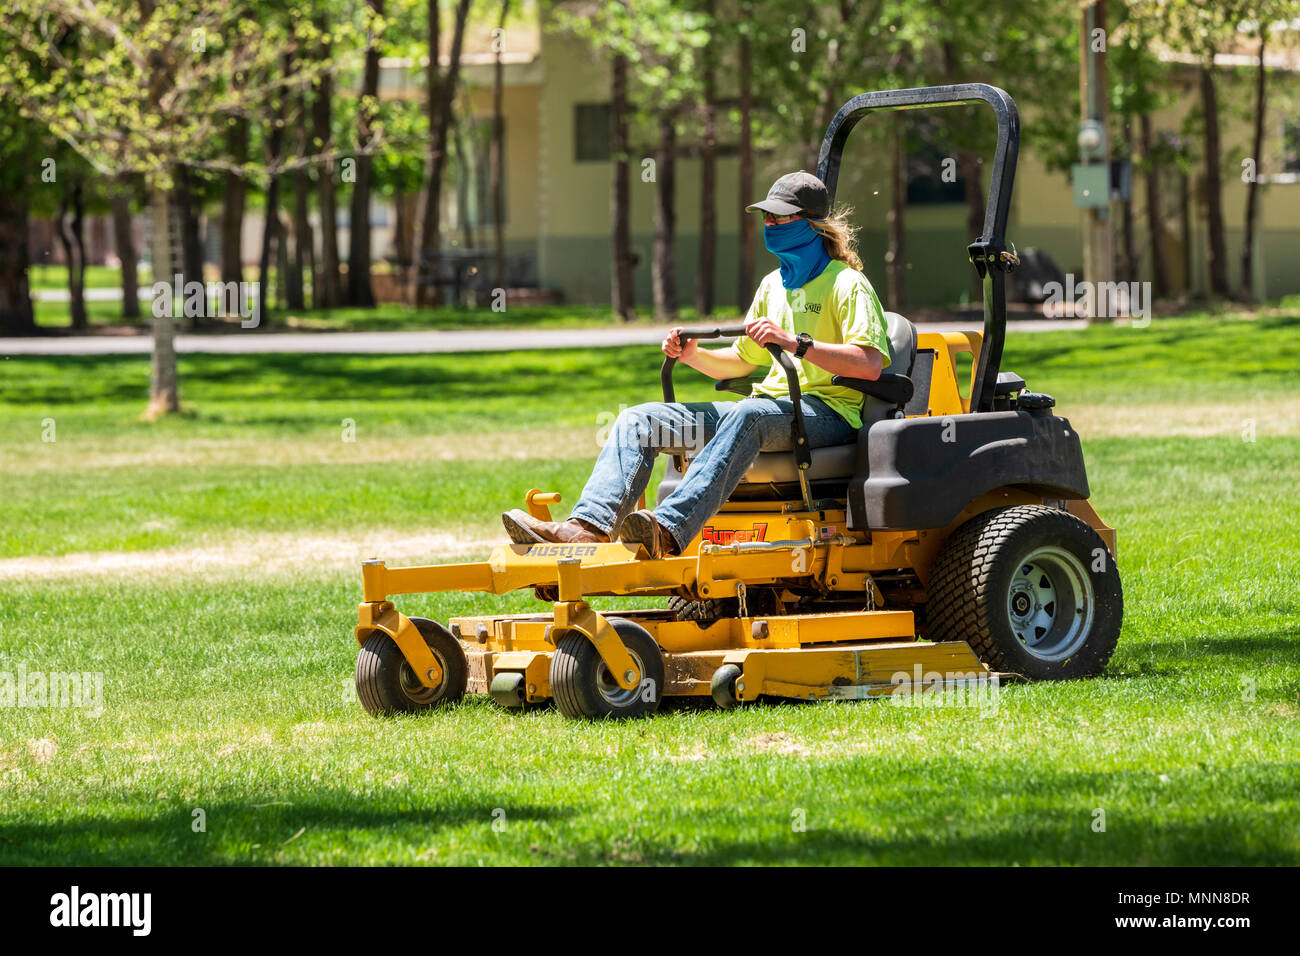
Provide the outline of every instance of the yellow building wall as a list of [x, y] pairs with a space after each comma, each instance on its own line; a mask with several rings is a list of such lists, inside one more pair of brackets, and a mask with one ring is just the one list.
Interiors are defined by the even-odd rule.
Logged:
[[[544, 284], [563, 290], [570, 302], [608, 302], [610, 281], [611, 163], [577, 161], [574, 154], [574, 106], [579, 103], [609, 102], [609, 69], [578, 40], [549, 31], [543, 35], [538, 142], [539, 194], [538, 237], [540, 274]], [[969, 301], [972, 279], [964, 248], [975, 237], [966, 235], [964, 204], [907, 206], [904, 252], [909, 307]], [[1083, 213], [1074, 206], [1068, 172], [1050, 172], [1030, 150], [1021, 151], [1007, 236], [1020, 249], [1036, 247], [1046, 250], [1062, 270], [1082, 278]], [[865, 274], [884, 296], [890, 196], [887, 156], [868, 130], [885, 117], [868, 117], [855, 129], [846, 146], [836, 201], [853, 205]], [[1266, 277], [1264, 292], [1272, 297], [1300, 290], [1300, 183], [1262, 185], [1257, 266]], [[720, 157], [717, 164], [716, 202], [718, 229], [716, 293], [719, 304], [748, 304], [749, 295], [737, 290], [739, 218], [742, 210], [736, 157]], [[700, 197], [698, 159], [678, 159], [676, 189], [678, 299], [683, 307], [693, 303], [697, 264]], [[649, 307], [655, 183], [643, 182], [639, 157], [631, 165], [631, 221], [639, 306]], [[1223, 198], [1230, 283], [1237, 288], [1246, 190], [1240, 166], [1225, 160]], [[795, 145], [756, 157], [753, 202], [780, 173], [807, 166], [808, 146]], [[1251, 125], [1234, 113], [1232, 99], [1240, 91], [1226, 82], [1220, 104], [1224, 155], [1249, 152]], [[1135, 171], [1133, 208], [1141, 279], [1151, 278], [1144, 181]], [[1197, 200], [1192, 209], [1192, 289], [1205, 289], [1205, 203]], [[1194, 100], [1191, 90], [1174, 106], [1155, 115], [1155, 129], [1176, 131]], [[1276, 100], [1267, 122], [1273, 157], [1278, 150], [1284, 100]], [[1168, 218], [1173, 278], [1181, 279], [1181, 256], [1176, 217]], [[762, 247], [759, 227], [755, 255], [757, 277], [775, 267], [775, 259]], [[1110, 207], [1116, 257], [1122, 249], [1120, 204]], [[987, 188], [992, 155], [985, 157], [983, 189]], [[724, 116], [721, 140], [735, 141]], [[1022, 127], [1034, 122], [1031, 111], [1022, 113]], [[1262, 167], [1277, 169], [1275, 157]]]

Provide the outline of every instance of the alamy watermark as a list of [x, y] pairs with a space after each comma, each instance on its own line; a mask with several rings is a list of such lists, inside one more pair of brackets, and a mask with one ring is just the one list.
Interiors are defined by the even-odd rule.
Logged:
[[[239, 317], [241, 329], [256, 328], [260, 323], [259, 283], [237, 282], [202, 282], [194, 280], [185, 283], [183, 275], [175, 274], [173, 282], [155, 282], [152, 287], [152, 313], [155, 318], [170, 317], [200, 318], [227, 317]], [[174, 305], [178, 297], [182, 301], [179, 309]]]
[[91, 717], [99, 717], [103, 712], [103, 672], [48, 672], [36, 670], [29, 671], [25, 663], [19, 662], [16, 672], [0, 671], [0, 708], [14, 707], [23, 708], [73, 708], [85, 710]]
[[1065, 284], [1053, 281], [1044, 284], [1044, 317], [1055, 318], [1066, 316], [1072, 306], [1074, 316], [1092, 318], [1130, 318], [1132, 327], [1145, 328], [1151, 322], [1152, 286], [1151, 282], [1076, 282], [1073, 274], [1066, 274]]
[[923, 671], [922, 664], [916, 663], [912, 671], [900, 671], [893, 674], [891, 680], [890, 701], [893, 705], [918, 708], [943, 707], [979, 708], [983, 716], [994, 716], [998, 711], [1001, 687], [999, 675], [983, 671], [957, 672]]

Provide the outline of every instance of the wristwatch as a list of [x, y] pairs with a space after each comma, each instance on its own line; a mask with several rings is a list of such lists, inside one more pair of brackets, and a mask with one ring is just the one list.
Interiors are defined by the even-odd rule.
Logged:
[[797, 334], [796, 338], [798, 345], [793, 354], [797, 358], [802, 358], [815, 342], [812, 336], [805, 332]]

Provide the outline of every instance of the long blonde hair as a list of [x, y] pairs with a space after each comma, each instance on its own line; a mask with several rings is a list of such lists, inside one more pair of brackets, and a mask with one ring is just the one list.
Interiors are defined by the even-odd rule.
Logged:
[[810, 224], [815, 231], [822, 235], [827, 253], [831, 258], [845, 262], [849, 267], [860, 271], [863, 266], [856, 249], [857, 235], [857, 227], [851, 224], [849, 217], [852, 211], [851, 206], [841, 205], [834, 208], [826, 218], [821, 220], [809, 219]]

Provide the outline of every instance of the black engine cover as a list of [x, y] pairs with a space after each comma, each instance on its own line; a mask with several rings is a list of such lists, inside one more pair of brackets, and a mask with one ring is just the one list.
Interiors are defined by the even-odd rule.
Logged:
[[999, 487], [1014, 486], [1051, 498], [1088, 498], [1089, 490], [1080, 442], [1067, 419], [1050, 414], [1046, 409], [1032, 412], [1022, 410], [880, 421], [859, 437], [858, 472], [850, 482], [848, 492], [851, 526], [889, 531], [947, 527], [974, 498]]

